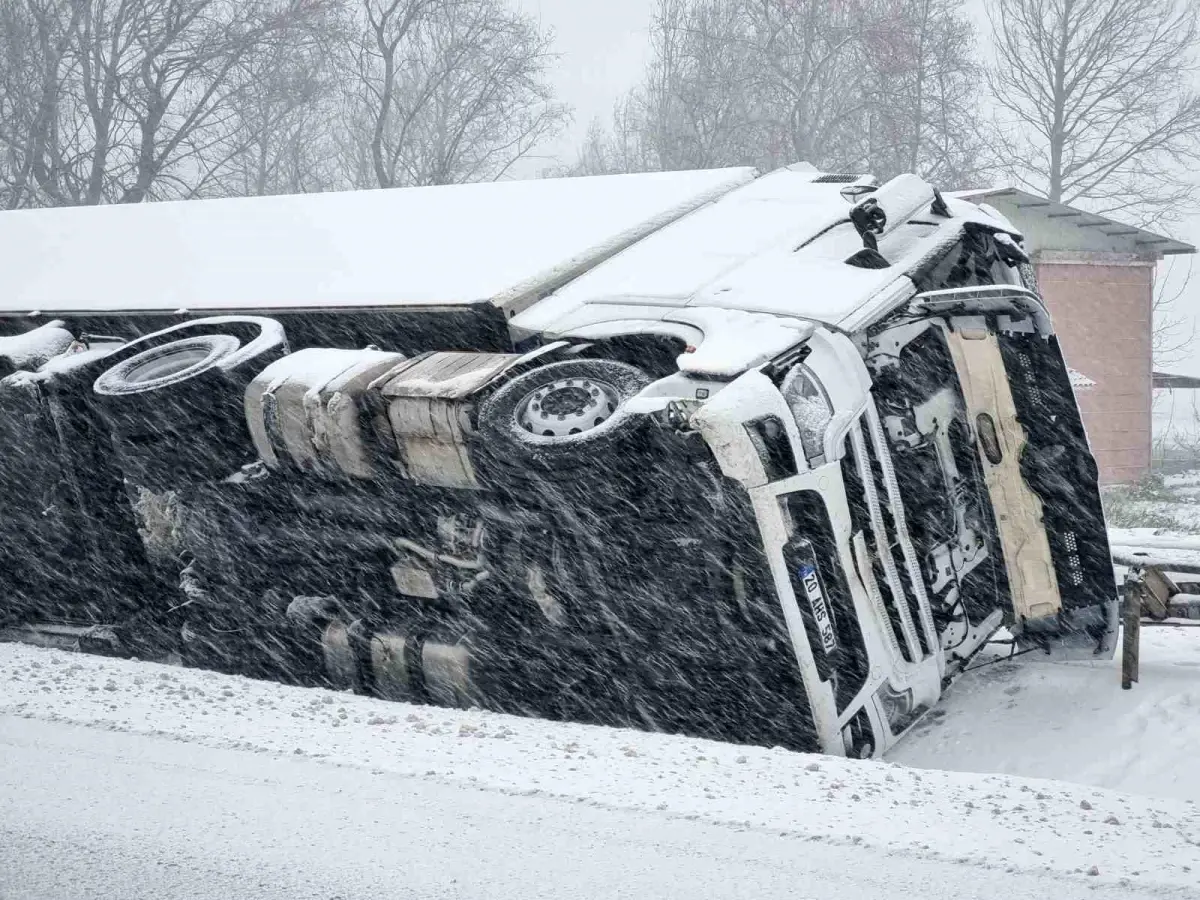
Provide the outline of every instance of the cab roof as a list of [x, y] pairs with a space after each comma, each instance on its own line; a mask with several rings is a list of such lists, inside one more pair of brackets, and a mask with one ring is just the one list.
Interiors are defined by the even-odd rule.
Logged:
[[780, 169], [734, 190], [625, 249], [510, 320], [512, 326], [523, 331], [562, 335], [603, 320], [610, 309], [613, 317], [657, 319], [677, 317], [671, 310], [700, 308], [734, 310], [814, 321], [852, 331], [916, 292], [909, 275], [929, 254], [948, 251], [969, 222], [1021, 237], [1011, 223], [959, 198], [943, 198], [938, 214], [934, 214], [935, 189], [914, 175], [901, 176], [868, 192], [890, 207], [887, 234], [879, 239], [880, 264], [865, 266], [851, 262], [864, 248], [863, 239], [849, 217], [855, 199], [867, 193], [844, 193], [857, 184], [853, 177], [825, 175], [803, 164]]

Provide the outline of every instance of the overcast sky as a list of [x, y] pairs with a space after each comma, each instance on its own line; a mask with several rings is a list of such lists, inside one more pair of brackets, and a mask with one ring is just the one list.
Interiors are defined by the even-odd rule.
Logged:
[[567, 162], [591, 121], [598, 117], [607, 120], [618, 97], [639, 79], [647, 56], [649, 19], [654, 0], [516, 0], [517, 4], [537, 16], [555, 32], [557, 49], [561, 57], [554, 79], [559, 98], [575, 109], [575, 122], [568, 136], [550, 151], [563, 155], [562, 162]]
[[[575, 120], [569, 134], [548, 152], [560, 155], [562, 163], [569, 161], [592, 120], [598, 117], [607, 121], [619, 96], [639, 81], [648, 55], [650, 19], [656, 0], [513, 0], [517, 5], [532, 13], [555, 32], [557, 49], [561, 59], [554, 78], [559, 98], [575, 109]], [[965, 0], [965, 6], [982, 31], [988, 27], [983, 0]]]

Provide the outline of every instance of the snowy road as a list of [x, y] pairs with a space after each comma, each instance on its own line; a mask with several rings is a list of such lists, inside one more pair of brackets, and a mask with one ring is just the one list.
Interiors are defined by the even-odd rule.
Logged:
[[[514, 797], [475, 788], [323, 764], [307, 758], [275, 759], [242, 750], [215, 750], [172, 740], [6, 717], [0, 720], [0, 895], [9, 900], [72, 898], [498, 898], [726, 898], [799, 897], [875, 900], [887, 898], [992, 898], [998, 875], [959, 864], [916, 859], [865, 848], [820, 845], [793, 835], [674, 819], [658, 814], [593, 807], [547, 797]], [[1098, 892], [1078, 880], [1029, 874], [1004, 876], [1006, 897], [1080, 898], [1153, 896], [1115, 887]]]
[[303, 690], [198, 672], [0, 645], [0, 899], [71, 900], [78, 898], [454, 898], [810, 898], [848, 900], [1007, 898], [1194, 898], [1200, 885], [1200, 816], [1192, 802], [1141, 797], [1058, 782], [908, 769], [662, 736], [394, 704], [332, 692]]

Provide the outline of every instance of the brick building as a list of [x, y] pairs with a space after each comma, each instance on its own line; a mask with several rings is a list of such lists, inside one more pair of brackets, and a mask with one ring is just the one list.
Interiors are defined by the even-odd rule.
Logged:
[[1195, 253], [1194, 246], [1010, 187], [961, 193], [957, 195], [993, 206], [1023, 231], [1036, 264], [1040, 290], [1050, 310], [1068, 365], [1086, 378], [1078, 382], [1077, 394], [1103, 483], [1127, 483], [1146, 473], [1151, 466], [1153, 377], [1152, 340], [1152, 303], [1155, 267], [1166, 255]]

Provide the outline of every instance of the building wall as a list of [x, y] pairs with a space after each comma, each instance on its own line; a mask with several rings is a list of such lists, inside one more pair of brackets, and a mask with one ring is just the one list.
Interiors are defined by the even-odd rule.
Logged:
[[1132, 255], [1078, 251], [1043, 251], [1037, 255], [1039, 287], [1049, 307], [1068, 365], [1096, 382], [1096, 386], [1077, 393], [1089, 438], [1104, 484], [1131, 482], [1150, 470], [1152, 437], [1152, 301], [1154, 261]]

